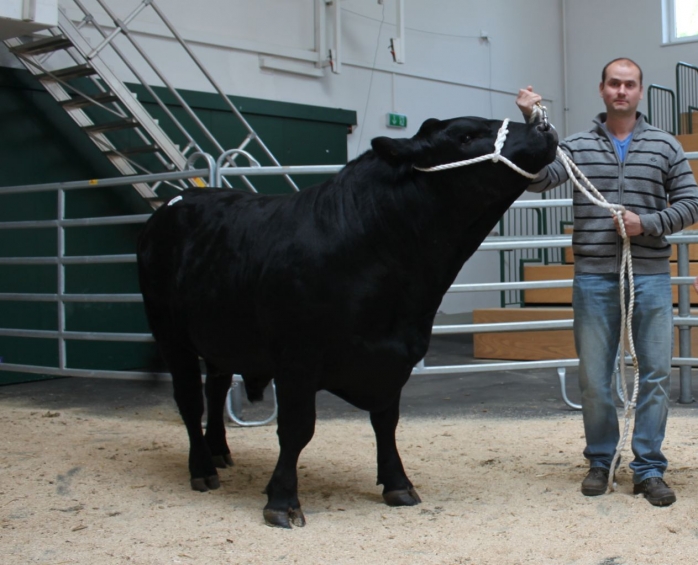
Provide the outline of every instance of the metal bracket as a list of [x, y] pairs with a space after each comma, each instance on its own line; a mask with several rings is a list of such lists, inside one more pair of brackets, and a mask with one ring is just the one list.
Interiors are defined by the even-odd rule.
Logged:
[[566, 367], [558, 367], [557, 371], [560, 382], [562, 396], [565, 403], [572, 408], [576, 410], [582, 410], [582, 405], [571, 402], [567, 395], [566, 388]]
[[267, 419], [256, 421], [247, 421], [242, 418], [242, 398], [244, 382], [241, 375], [234, 374], [233, 381], [226, 398], [226, 409], [228, 417], [237, 424], [244, 427], [260, 426], [268, 424], [277, 417], [278, 409], [275, 385], [272, 379], [271, 383], [274, 405], [273, 413]]

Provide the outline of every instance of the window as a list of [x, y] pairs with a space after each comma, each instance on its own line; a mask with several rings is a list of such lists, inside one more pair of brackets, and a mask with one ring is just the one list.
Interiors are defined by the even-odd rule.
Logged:
[[698, 41], [698, 0], [662, 0], [663, 36], [663, 44], [679, 43], [690, 41]]

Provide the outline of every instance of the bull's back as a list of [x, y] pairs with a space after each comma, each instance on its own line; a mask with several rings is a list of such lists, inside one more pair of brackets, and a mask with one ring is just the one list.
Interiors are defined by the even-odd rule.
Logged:
[[211, 358], [224, 357], [218, 353], [235, 354], [231, 345], [238, 343], [240, 351], [248, 351], [259, 344], [251, 299], [254, 293], [252, 282], [255, 277], [249, 253], [252, 242], [246, 241], [246, 232], [255, 231], [255, 207], [264, 206], [263, 198], [227, 190], [193, 189], [182, 194], [182, 199], [159, 208], [146, 224], [138, 242], [138, 265], [140, 286], [149, 323], [156, 340], [187, 339], [200, 355]]

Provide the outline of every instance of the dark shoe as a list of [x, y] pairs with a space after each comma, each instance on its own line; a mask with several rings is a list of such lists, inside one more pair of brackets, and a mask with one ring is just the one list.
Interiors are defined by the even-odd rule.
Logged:
[[665, 482], [662, 478], [656, 477], [652, 477], [634, 485], [633, 494], [644, 494], [645, 498], [654, 506], [668, 506], [672, 504], [676, 501], [676, 496], [674, 492]]
[[582, 482], [581, 489], [582, 494], [586, 496], [596, 496], [603, 495], [607, 490], [609, 474], [609, 470], [601, 467], [592, 467]]

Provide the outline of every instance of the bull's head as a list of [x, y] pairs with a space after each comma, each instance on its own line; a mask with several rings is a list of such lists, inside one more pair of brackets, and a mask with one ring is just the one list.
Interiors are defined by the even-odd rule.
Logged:
[[[394, 166], [409, 165], [418, 169], [427, 169], [440, 165], [462, 162], [495, 153], [495, 142], [502, 127], [502, 121], [471, 117], [464, 117], [445, 120], [429, 119], [424, 122], [415, 136], [411, 138], [394, 139], [386, 137], [375, 138], [372, 142], [373, 151], [381, 158]], [[535, 174], [554, 159], [558, 138], [556, 132], [545, 122], [536, 120], [529, 124], [510, 122], [507, 127], [508, 133], [501, 149], [501, 154], [525, 171]]]

